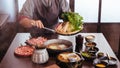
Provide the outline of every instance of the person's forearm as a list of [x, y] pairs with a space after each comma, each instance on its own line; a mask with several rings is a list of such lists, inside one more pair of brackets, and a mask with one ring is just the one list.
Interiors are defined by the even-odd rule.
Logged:
[[31, 28], [32, 27], [32, 23], [36, 21], [26, 18], [23, 19], [19, 21], [21, 22], [19, 22], [20, 24], [21, 25], [26, 28]]

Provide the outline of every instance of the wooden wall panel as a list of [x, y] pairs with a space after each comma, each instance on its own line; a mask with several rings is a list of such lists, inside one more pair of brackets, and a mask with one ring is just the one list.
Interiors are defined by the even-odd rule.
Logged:
[[105, 36], [107, 40], [111, 46], [114, 52], [118, 53], [119, 42], [120, 28], [120, 24], [118, 23], [119, 24], [115, 23], [117, 24], [102, 24], [101, 27], [101, 31]]

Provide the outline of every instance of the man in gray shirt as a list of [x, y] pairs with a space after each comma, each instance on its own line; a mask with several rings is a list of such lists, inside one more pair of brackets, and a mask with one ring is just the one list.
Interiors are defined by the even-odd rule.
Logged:
[[20, 13], [19, 14], [19, 20], [20, 24], [26, 28], [31, 28], [29, 27], [35, 26], [39, 28], [43, 28], [45, 27], [52, 28], [58, 23], [58, 19], [60, 16], [62, 12], [69, 12], [70, 10], [69, 6], [66, 0], [26, 0], [25, 4], [24, 4], [22, 9]]

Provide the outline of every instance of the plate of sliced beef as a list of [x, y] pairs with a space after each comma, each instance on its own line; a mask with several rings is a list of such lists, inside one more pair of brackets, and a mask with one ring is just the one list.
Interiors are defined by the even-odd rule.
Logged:
[[33, 38], [31, 38], [27, 40], [26, 41], [27, 44], [30, 45], [39, 47], [43, 46], [44, 42], [48, 41], [47, 40], [47, 38], [43, 37], [39, 36], [41, 37]]

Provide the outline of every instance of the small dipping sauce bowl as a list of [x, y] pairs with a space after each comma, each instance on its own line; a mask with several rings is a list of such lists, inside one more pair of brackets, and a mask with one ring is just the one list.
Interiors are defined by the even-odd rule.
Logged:
[[85, 42], [85, 46], [88, 47], [95, 47], [97, 44], [94, 42]]
[[93, 35], [87, 35], [85, 38], [86, 42], [94, 42], [95, 38], [95, 36]]

